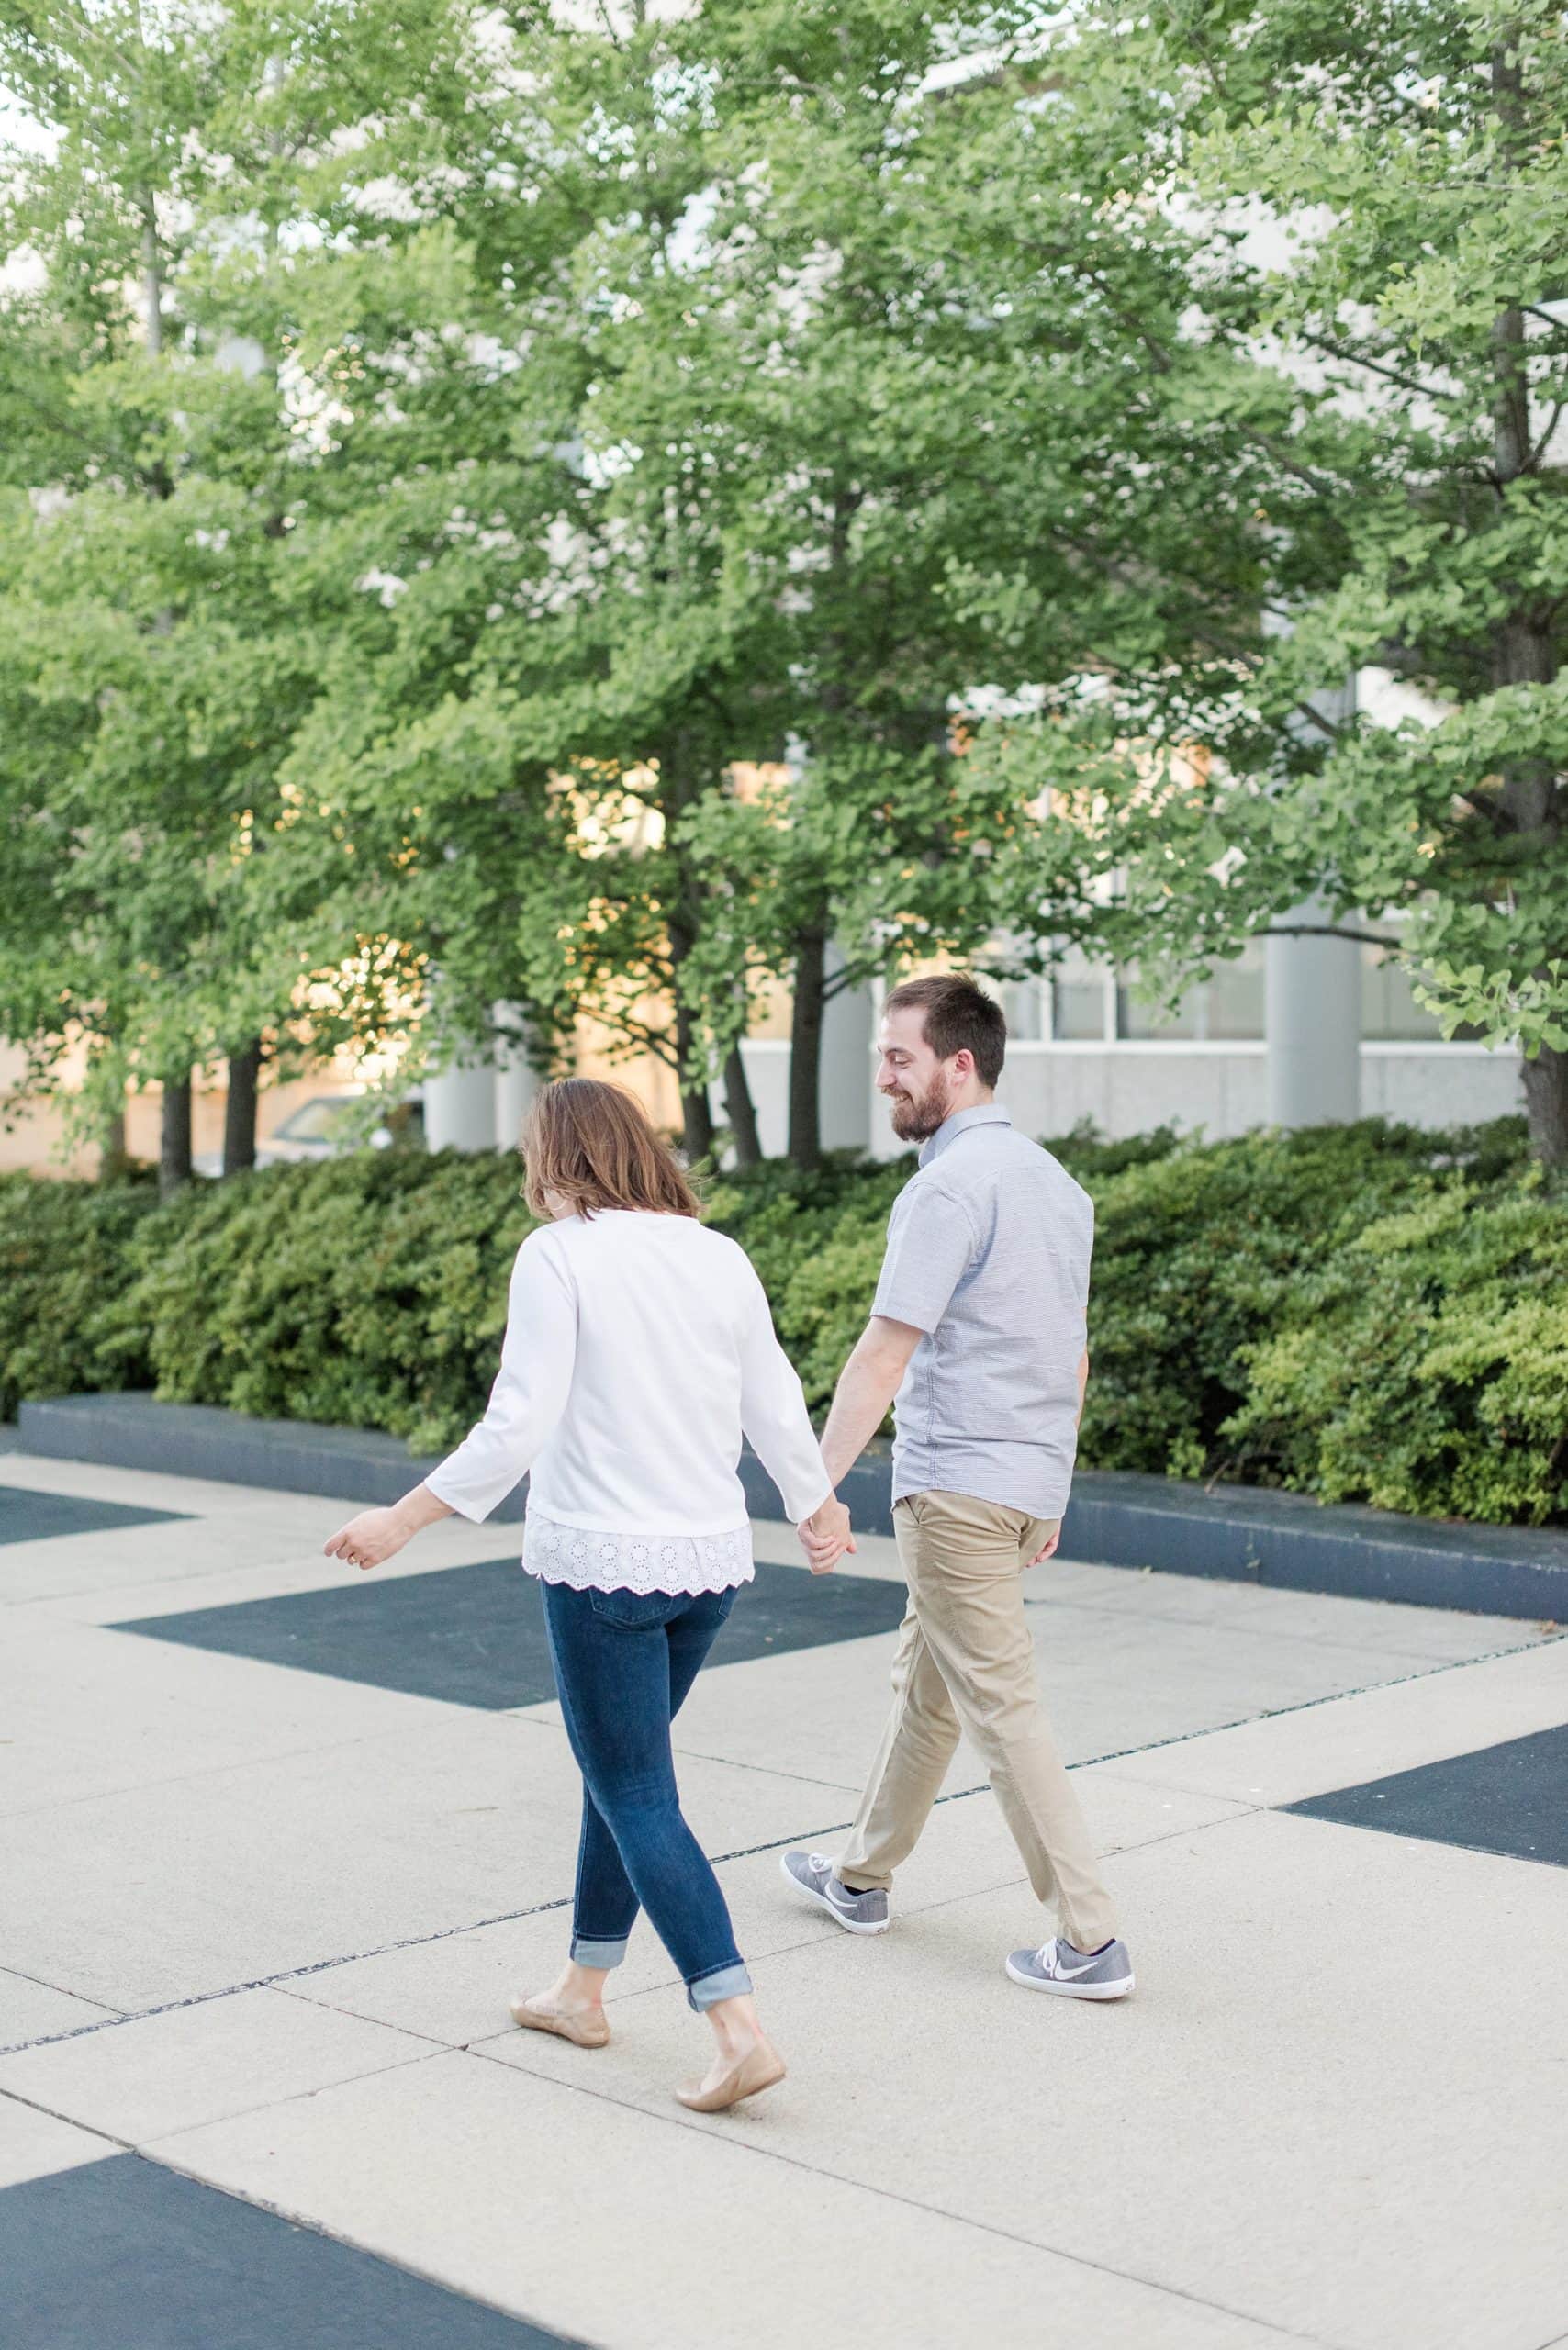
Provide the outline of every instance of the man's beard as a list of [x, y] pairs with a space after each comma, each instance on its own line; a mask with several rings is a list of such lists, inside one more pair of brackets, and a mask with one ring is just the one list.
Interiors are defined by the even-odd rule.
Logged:
[[899, 1095], [890, 1097], [893, 1133], [903, 1141], [922, 1142], [935, 1135], [949, 1114], [950, 1094], [945, 1079], [939, 1072], [923, 1095], [913, 1095], [906, 1087]]

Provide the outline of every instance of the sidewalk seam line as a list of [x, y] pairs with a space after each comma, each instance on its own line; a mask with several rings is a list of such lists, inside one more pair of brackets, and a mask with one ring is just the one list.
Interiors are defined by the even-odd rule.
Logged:
[[[1251, 2323], [1288, 2340], [1311, 2345], [1311, 2350], [1328, 2350], [1321, 2336], [1309, 2335], [1176, 2286], [1163, 2283], [1062, 2248], [1025, 2237], [988, 2221], [976, 2219], [882, 2186], [870, 2184], [840, 2171], [823, 2167], [748, 2140], [740, 2142], [745, 2151], [816, 2178], [827, 2179], [923, 2213], [937, 2215], [956, 2224], [1172, 2298]], [[548, 2078], [569, 2094], [594, 2098], [658, 2124], [722, 2143], [720, 2133], [610, 2093], [535, 2074], [533, 2078]], [[513, 2072], [521, 2069], [476, 2047], [460, 2053]]]
[[[514, 1911], [484, 1918], [427, 1934], [411, 1936], [367, 1950], [282, 1969], [271, 1975], [198, 1994], [97, 2023], [82, 2026], [23, 2044], [31, 2048], [117, 2028], [125, 2023], [229, 1997], [241, 1990], [270, 1987], [343, 1965], [468, 1933], [571, 1906], [571, 1896], [563, 1896]], [[1300, 1702], [1137, 1747], [1092, 1756], [1068, 1766], [1070, 1772], [1086, 1770], [1139, 1755], [1158, 1753], [1258, 1722], [1277, 1719], [1350, 1699], [1375, 1695], [1383, 1690], [1410, 1685], [1527, 1652], [1511, 1649], [1485, 1657], [1437, 1664], [1421, 1673]], [[845, 1832], [852, 1822], [840, 1822], [709, 1857], [712, 1865], [790, 1848], [794, 1842]], [[937, 1797], [938, 1805], [957, 1802], [988, 1791], [986, 1783]], [[1568, 1632], [1538, 1642], [1537, 1649], [1544, 1649], [1568, 1639]], [[1279, 1806], [1257, 1806], [1258, 1810], [1278, 1809]], [[365, 1743], [369, 1740], [351, 1740], [347, 1744]]]
[[[389, 2063], [296, 2090], [284, 2097], [237, 2108], [196, 2122], [185, 2123], [147, 2143], [170, 2142], [191, 2132], [215, 2127], [255, 2114], [279, 2110], [330, 2089], [421, 2064], [454, 2052], [442, 2043], [429, 2043], [417, 2055], [396, 2058]], [[129, 2153], [141, 2153], [144, 2142], [128, 2138], [45, 2104], [37, 2098], [0, 2084], [0, 2097], [9, 2098], [66, 2125], [109, 2140]]]

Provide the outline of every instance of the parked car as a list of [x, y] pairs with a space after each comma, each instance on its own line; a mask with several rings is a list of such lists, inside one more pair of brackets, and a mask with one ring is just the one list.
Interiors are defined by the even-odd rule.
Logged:
[[[415, 1098], [393, 1104], [367, 1136], [362, 1128], [363, 1097], [357, 1094], [322, 1095], [310, 1098], [296, 1108], [257, 1147], [256, 1163], [259, 1167], [325, 1159], [359, 1147], [386, 1148], [396, 1145], [417, 1148], [422, 1147], [423, 1104]], [[198, 1175], [216, 1177], [221, 1173], [221, 1153], [202, 1152], [192, 1162]]]

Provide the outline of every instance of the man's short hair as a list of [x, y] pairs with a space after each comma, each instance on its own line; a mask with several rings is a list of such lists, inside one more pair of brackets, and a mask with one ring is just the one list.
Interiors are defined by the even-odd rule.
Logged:
[[988, 1090], [995, 1088], [1003, 1067], [1006, 1041], [1006, 1021], [1000, 1004], [966, 974], [941, 974], [913, 979], [895, 987], [884, 1001], [885, 1013], [914, 1008], [924, 1013], [923, 1035], [939, 1060], [946, 1060], [966, 1047], [971, 1053], [979, 1080]]

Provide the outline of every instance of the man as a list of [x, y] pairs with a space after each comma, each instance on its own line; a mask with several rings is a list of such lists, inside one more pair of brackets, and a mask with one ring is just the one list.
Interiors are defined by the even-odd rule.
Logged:
[[[1047, 1152], [1016, 1132], [993, 1098], [1006, 1047], [1002, 1009], [969, 979], [949, 975], [906, 982], [889, 996], [879, 1039], [878, 1089], [890, 1099], [895, 1133], [920, 1145], [919, 1168], [895, 1203], [871, 1320], [841, 1374], [822, 1448], [835, 1486], [897, 1399], [893, 1476], [895, 1532], [911, 1595], [893, 1668], [894, 1705], [847, 1843], [838, 1859], [790, 1851], [782, 1863], [789, 1882], [853, 1934], [880, 1934], [890, 1924], [889, 1886], [924, 1826], [963, 1729], [980, 1752], [1037, 1897], [1058, 1906], [1058, 1936], [1007, 1958], [1007, 1974], [1021, 1986], [1081, 1998], [1114, 1999], [1131, 1992], [1135, 1979], [1088, 1832], [1039, 1699], [1020, 1571], [1055, 1552], [1070, 1486], [1088, 1369], [1085, 1322], [1093, 1214], [1087, 1195]], [[826, 1570], [836, 1551], [802, 1535], [814, 1569]]]

